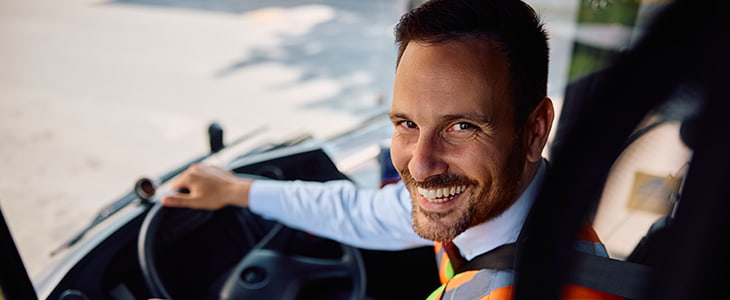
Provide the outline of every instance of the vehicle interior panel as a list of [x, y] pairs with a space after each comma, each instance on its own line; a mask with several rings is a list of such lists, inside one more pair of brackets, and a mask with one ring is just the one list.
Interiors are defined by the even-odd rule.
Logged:
[[[142, 214], [115, 232], [74, 266], [64, 277], [50, 294], [48, 299], [64, 299], [62, 296], [74, 293], [80, 293], [91, 299], [111, 299], [110, 291], [121, 284], [127, 286], [135, 296], [144, 297], [148, 296], [143, 284], [141, 271], [137, 262], [136, 249], [136, 240], [139, 227], [142, 221]], [[99, 276], [84, 276], [84, 274], [96, 274]]]

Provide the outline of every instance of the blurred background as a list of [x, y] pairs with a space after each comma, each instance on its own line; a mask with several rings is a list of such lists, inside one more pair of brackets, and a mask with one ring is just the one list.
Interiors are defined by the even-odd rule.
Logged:
[[[401, 14], [418, 1], [392, 0], [251, 1], [247, 0], [71, 0], [37, 1], [7, 0], [0, 2], [0, 186], [0, 205], [31, 276], [38, 274], [51, 259], [50, 252], [84, 228], [101, 208], [124, 194], [139, 177], [156, 175], [208, 151], [206, 128], [213, 120], [224, 126], [226, 142], [253, 131], [257, 138], [275, 140], [306, 132], [323, 139], [352, 128], [361, 121], [389, 107], [396, 52], [392, 31]], [[618, 34], [619, 44], [601, 45], [602, 49], [620, 49], [633, 38], [622, 29], [635, 24], [619, 24], [601, 35], [581, 33], [590, 39], [583, 44], [575, 44], [578, 10], [587, 5], [594, 9], [609, 6], [613, 2], [631, 3], [629, 21], [635, 21], [640, 1], [529, 0], [541, 15], [552, 40], [549, 92], [559, 112], [567, 82], [595, 68], [590, 58], [580, 57], [587, 69], [569, 67], [576, 45], [595, 52], [589, 45], [606, 43], [604, 37]]]

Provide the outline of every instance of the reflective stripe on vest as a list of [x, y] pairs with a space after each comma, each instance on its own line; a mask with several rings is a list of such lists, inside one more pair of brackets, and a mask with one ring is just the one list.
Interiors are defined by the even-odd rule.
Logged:
[[[439, 242], [435, 242], [434, 248], [442, 286], [436, 290], [427, 298], [428, 300], [445, 299], [488, 299], [492, 300], [503, 299], [511, 299], [513, 278], [513, 270], [496, 270], [486, 269], [471, 271], [466, 271], [455, 275], [447, 254]], [[608, 252], [591, 226], [585, 226], [581, 232], [575, 245], [576, 250], [583, 253], [606, 257], [608, 256]], [[566, 285], [563, 290], [562, 299], [624, 299], [617, 296], [574, 285]]]
[[436, 262], [439, 269], [439, 277], [441, 284], [444, 284], [450, 279], [454, 276], [454, 270], [451, 264], [447, 254], [443, 247], [441, 242], [435, 242], [434, 245], [435, 254], [436, 258]]
[[480, 299], [491, 296], [495, 290], [511, 287], [513, 280], [513, 271], [484, 269], [480, 270], [463, 272], [456, 275], [429, 296], [428, 300], [437, 299]]

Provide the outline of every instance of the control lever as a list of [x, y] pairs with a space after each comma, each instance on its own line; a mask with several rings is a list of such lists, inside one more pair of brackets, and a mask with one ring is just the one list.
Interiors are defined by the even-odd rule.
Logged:
[[218, 123], [214, 122], [209, 125], [208, 129], [208, 133], [210, 149], [210, 153], [216, 153], [225, 147], [223, 140], [223, 129]]
[[[137, 196], [144, 202], [149, 202], [156, 193], [159, 186], [159, 184], [153, 180], [147, 177], [143, 177], [138, 180], [135, 184], [134, 191]], [[186, 188], [182, 188], [175, 191], [177, 193], [185, 193], [187, 194], [191, 192]]]

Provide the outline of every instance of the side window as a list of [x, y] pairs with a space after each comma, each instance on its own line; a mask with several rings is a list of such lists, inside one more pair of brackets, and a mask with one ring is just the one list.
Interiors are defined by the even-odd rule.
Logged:
[[649, 231], [660, 231], [666, 221], [671, 221], [693, 153], [686, 136], [683, 136], [683, 126], [688, 126], [694, 109], [685, 100], [691, 96], [684, 94], [648, 116], [634, 132], [628, 140], [622, 152], [614, 164], [606, 180], [593, 224], [595, 229], [606, 246], [611, 257], [618, 259], [626, 259], [641, 263], [650, 264], [640, 253], [642, 249], [636, 248]]

